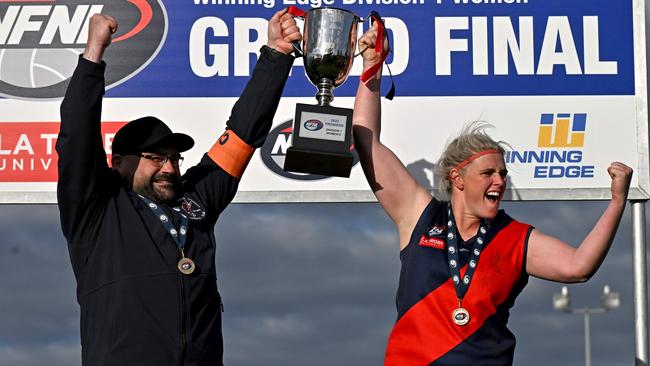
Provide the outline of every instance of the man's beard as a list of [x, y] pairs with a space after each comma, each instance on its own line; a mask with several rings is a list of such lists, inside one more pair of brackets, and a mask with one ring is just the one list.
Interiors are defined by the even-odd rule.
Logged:
[[[178, 193], [179, 182], [179, 178], [171, 174], [163, 173], [161, 174], [157, 174], [150, 179], [149, 184], [139, 187], [133, 187], [134, 191], [139, 194], [148, 198], [154, 202], [159, 203], [169, 203], [174, 201]], [[159, 188], [155, 187], [154, 183], [167, 183], [168, 185], [164, 188]]]

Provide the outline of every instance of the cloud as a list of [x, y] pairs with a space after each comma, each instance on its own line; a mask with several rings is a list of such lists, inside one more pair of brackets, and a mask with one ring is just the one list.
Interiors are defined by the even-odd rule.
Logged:
[[[381, 365], [387, 339], [396, 316], [394, 299], [400, 270], [397, 236], [393, 225], [378, 204], [327, 204], [253, 205], [233, 205], [226, 210], [216, 227], [219, 286], [224, 299], [224, 328], [226, 365], [233, 366], [265, 365], [270, 366], [304, 365], [327, 366], [334, 364], [368, 366]], [[0, 307], [3, 311], [0, 321], [0, 363], [15, 366], [78, 365], [80, 360], [78, 307], [75, 297], [75, 285], [64, 240], [59, 230], [57, 206], [0, 206], [0, 230], [4, 235], [0, 248], [0, 266], [5, 277], [0, 283]], [[591, 317], [592, 358], [603, 365], [628, 365], [634, 359], [634, 339], [630, 212], [628, 208], [611, 252], [598, 273], [587, 284], [569, 285], [574, 307], [599, 306], [602, 286], [608, 284], [621, 294], [621, 309]], [[560, 291], [561, 285], [532, 278], [511, 312], [510, 327], [517, 336], [516, 365], [584, 365], [584, 323], [581, 316], [565, 314], [552, 309], [551, 294]], [[605, 208], [605, 203], [527, 202], [504, 204], [509, 213], [522, 221], [533, 223], [538, 229], [577, 245]]]
[[19, 346], [5, 347], [0, 347], [0, 359], [3, 365], [20, 366], [47, 365], [50, 366], [62, 366], [79, 365], [81, 362], [81, 348], [79, 343], [62, 343], [56, 342], [40, 346], [30, 347]]
[[62, 340], [79, 339], [75, 334], [78, 330], [78, 310], [76, 306], [74, 278], [68, 260], [67, 248], [58, 227], [58, 213], [55, 206], [2, 206], [0, 230], [3, 234], [3, 240], [0, 246], [0, 267], [5, 278], [0, 284], [0, 309], [4, 309], [0, 320], [0, 339], [2, 343], [19, 342], [23, 346], [28, 345], [32, 346], [43, 345]]

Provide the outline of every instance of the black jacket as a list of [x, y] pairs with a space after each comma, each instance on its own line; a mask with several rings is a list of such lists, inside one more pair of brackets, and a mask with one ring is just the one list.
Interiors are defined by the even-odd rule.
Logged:
[[[223, 170], [205, 154], [199, 164], [189, 169], [183, 176], [183, 199], [190, 199], [205, 212], [204, 218], [190, 222], [184, 254], [195, 261], [197, 268], [192, 275], [183, 275], [178, 271], [179, 249], [158, 219], [137, 195], [123, 185], [120, 175], [108, 167], [101, 139], [100, 124], [105, 64], [97, 64], [80, 58], [61, 106], [62, 124], [56, 147], [59, 157], [59, 179], [57, 191], [62, 230], [67, 240], [72, 265], [77, 282], [77, 298], [81, 308], [82, 363], [87, 366], [102, 365], [134, 366], [139, 365], [222, 365], [222, 352], [220, 300], [216, 282], [214, 226], [221, 212], [233, 199], [239, 182]], [[277, 53], [264, 47], [252, 77], [233, 110], [227, 126], [252, 147], [261, 147], [268, 132], [293, 61], [293, 57]], [[162, 207], [171, 214], [170, 207]]]

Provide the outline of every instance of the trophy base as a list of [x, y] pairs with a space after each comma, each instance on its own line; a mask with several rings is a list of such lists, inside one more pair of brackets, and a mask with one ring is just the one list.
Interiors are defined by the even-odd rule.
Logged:
[[292, 146], [288, 148], [285, 157], [284, 170], [294, 172], [328, 176], [349, 177], [353, 163], [353, 157], [350, 151], [351, 143], [353, 109], [317, 105], [297, 104], [292, 133]]
[[293, 147], [288, 147], [285, 157], [284, 170], [301, 173], [329, 176], [345, 177], [349, 177], [353, 163], [353, 157], [351, 153], [339, 153], [323, 151], [306, 150]]

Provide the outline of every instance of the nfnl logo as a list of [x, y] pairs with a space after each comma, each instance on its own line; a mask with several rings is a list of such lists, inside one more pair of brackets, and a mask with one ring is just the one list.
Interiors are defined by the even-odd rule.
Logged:
[[167, 29], [165, 10], [160, 0], [92, 0], [83, 4], [75, 0], [0, 0], [0, 94], [4, 96], [35, 99], [48, 98], [59, 98], [64, 95], [67, 82], [77, 65], [78, 55], [82, 53], [87, 42], [89, 18], [93, 15], [99, 13], [109, 14], [117, 19], [119, 28], [104, 59], [108, 65], [106, 76], [107, 88], [115, 86], [135, 75], [153, 59], [163, 44]]
[[[269, 134], [264, 144], [261, 149], [261, 156], [264, 163], [270, 170], [277, 174], [287, 178], [298, 180], [318, 180], [330, 177], [326, 176], [288, 172], [283, 170], [287, 150], [292, 144], [293, 119], [289, 119], [274, 128]], [[351, 146], [351, 151], [353, 155], [353, 168], [359, 161], [358, 156], [355, 150]]]
[[542, 148], [551, 147], [583, 147], [586, 127], [586, 114], [542, 114], [540, 122], [538, 142], [538, 147]]
[[310, 119], [312, 120], [305, 121], [304, 124], [304, 128], [310, 131], [316, 131], [320, 130], [324, 126], [323, 122], [320, 121], [315, 119]]
[[541, 150], [517, 151], [507, 151], [505, 158], [507, 164], [533, 164], [533, 178], [594, 178], [594, 165], [582, 165], [583, 159], [583, 152], [580, 148], [584, 147], [587, 121], [587, 114], [582, 113], [570, 114], [566, 113], [550, 114], [541, 114], [538, 132], [538, 146]]

